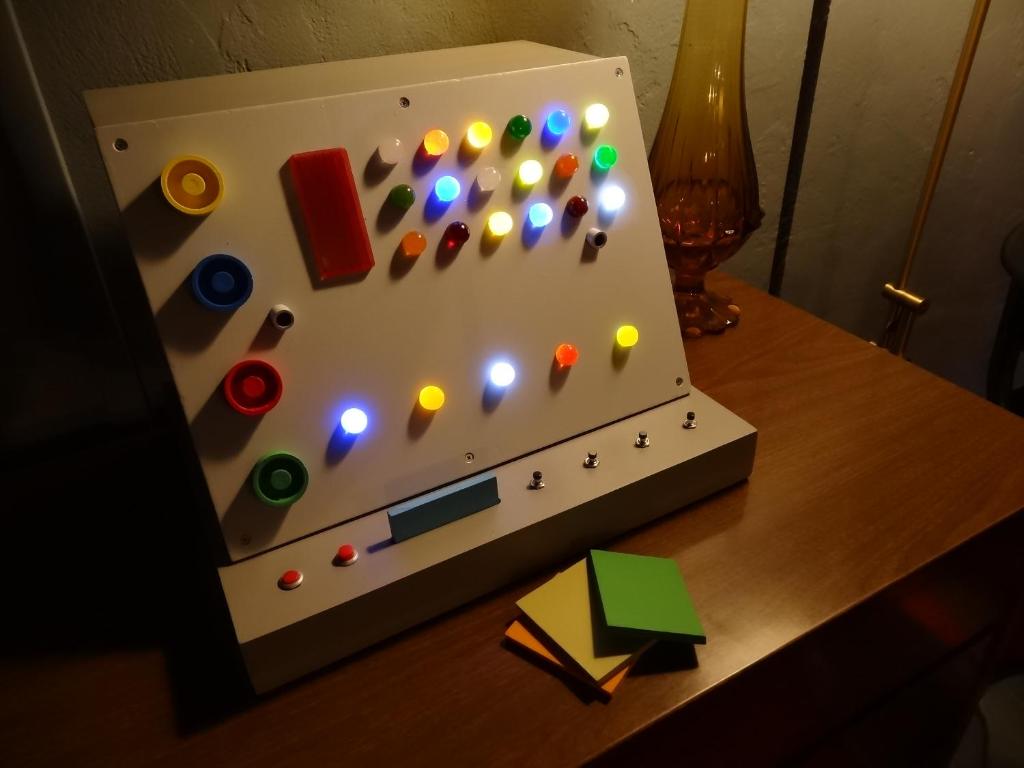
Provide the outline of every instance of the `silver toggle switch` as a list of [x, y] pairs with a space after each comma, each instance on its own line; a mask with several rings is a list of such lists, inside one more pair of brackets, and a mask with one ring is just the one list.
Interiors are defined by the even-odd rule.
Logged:
[[694, 412], [688, 412], [686, 415], [686, 420], [682, 423], [683, 428], [688, 429], [695, 429], [697, 425], [696, 417]]
[[635, 441], [635, 446], [639, 448], [645, 448], [650, 446], [650, 439], [647, 433], [643, 431], [639, 432]]
[[598, 467], [600, 461], [597, 452], [588, 452], [586, 458], [583, 463], [583, 467], [590, 469]]
[[538, 490], [544, 488], [545, 484], [543, 480], [543, 474], [540, 470], [532, 472], [532, 479], [528, 487], [532, 490]]

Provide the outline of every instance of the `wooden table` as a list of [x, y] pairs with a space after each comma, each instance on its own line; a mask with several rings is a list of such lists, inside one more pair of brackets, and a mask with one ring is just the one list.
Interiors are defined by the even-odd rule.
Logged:
[[[528, 765], [657, 760], [693, 764], [896, 764], [947, 751], [1001, 639], [1001, 631], [1020, 596], [1024, 529], [1024, 421], [948, 383], [726, 275], [713, 281], [744, 307], [743, 322], [734, 332], [687, 344], [694, 383], [760, 429], [757, 461], [750, 481], [615, 541], [611, 548], [678, 559], [710, 638], [695, 668], [667, 655], [626, 681], [612, 702], [585, 701], [557, 679], [502, 647], [500, 639], [518, 598], [549, 575], [510, 587], [263, 700], [240, 702], [223, 694], [220, 656], [180, 652], [183, 626], [202, 639], [215, 631], [192, 600], [181, 563], [193, 556], [182, 539], [145, 522], [136, 499], [108, 534], [51, 549], [42, 538], [7, 540], [40, 570], [59, 574], [34, 586], [12, 581], [19, 596], [0, 668], [0, 763], [7, 765]], [[74, 531], [85, 537], [104, 518], [91, 513]], [[81, 505], [64, 518], [78, 521], [86, 511]], [[157, 473], [139, 483], [164, 482]]]

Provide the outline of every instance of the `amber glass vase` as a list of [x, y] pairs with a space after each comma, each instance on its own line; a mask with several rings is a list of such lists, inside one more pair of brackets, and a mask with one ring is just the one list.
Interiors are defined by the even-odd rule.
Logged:
[[743, 56], [747, 0], [688, 0], [669, 96], [649, 159], [662, 236], [672, 277], [681, 330], [689, 338], [722, 331], [738, 322], [740, 310], [730, 299], [705, 290], [705, 274], [733, 255], [760, 224], [763, 216], [758, 197], [758, 184], [745, 109]]

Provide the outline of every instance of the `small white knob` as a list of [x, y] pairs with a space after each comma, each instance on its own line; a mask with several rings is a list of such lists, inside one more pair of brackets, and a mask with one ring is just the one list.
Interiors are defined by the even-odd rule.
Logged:
[[602, 248], [606, 245], [608, 237], [606, 232], [604, 230], [597, 228], [591, 228], [587, 231], [586, 240], [589, 245], [596, 249]]
[[273, 306], [270, 312], [270, 320], [273, 326], [279, 330], [284, 331], [294, 326], [295, 318], [293, 311], [287, 306], [283, 304], [279, 304]]

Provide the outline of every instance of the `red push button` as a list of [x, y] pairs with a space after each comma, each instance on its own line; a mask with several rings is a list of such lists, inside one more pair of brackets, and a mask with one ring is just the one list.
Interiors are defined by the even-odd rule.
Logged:
[[250, 416], [260, 415], [268, 412], [279, 402], [283, 393], [283, 381], [277, 370], [267, 362], [259, 360], [245, 360], [233, 366], [225, 377], [223, 384], [224, 395], [231, 407], [240, 413]]
[[284, 590], [291, 590], [300, 586], [303, 580], [303, 576], [301, 572], [297, 570], [287, 570], [280, 578], [277, 585]]
[[297, 198], [303, 213], [309, 242], [317, 274], [321, 281], [365, 273], [374, 267], [374, 259], [348, 155], [344, 148], [333, 148], [291, 155], [289, 164]]
[[336, 559], [337, 563], [343, 566], [347, 566], [353, 564], [358, 560], [359, 554], [353, 545], [347, 543], [340, 546], [337, 551]]

